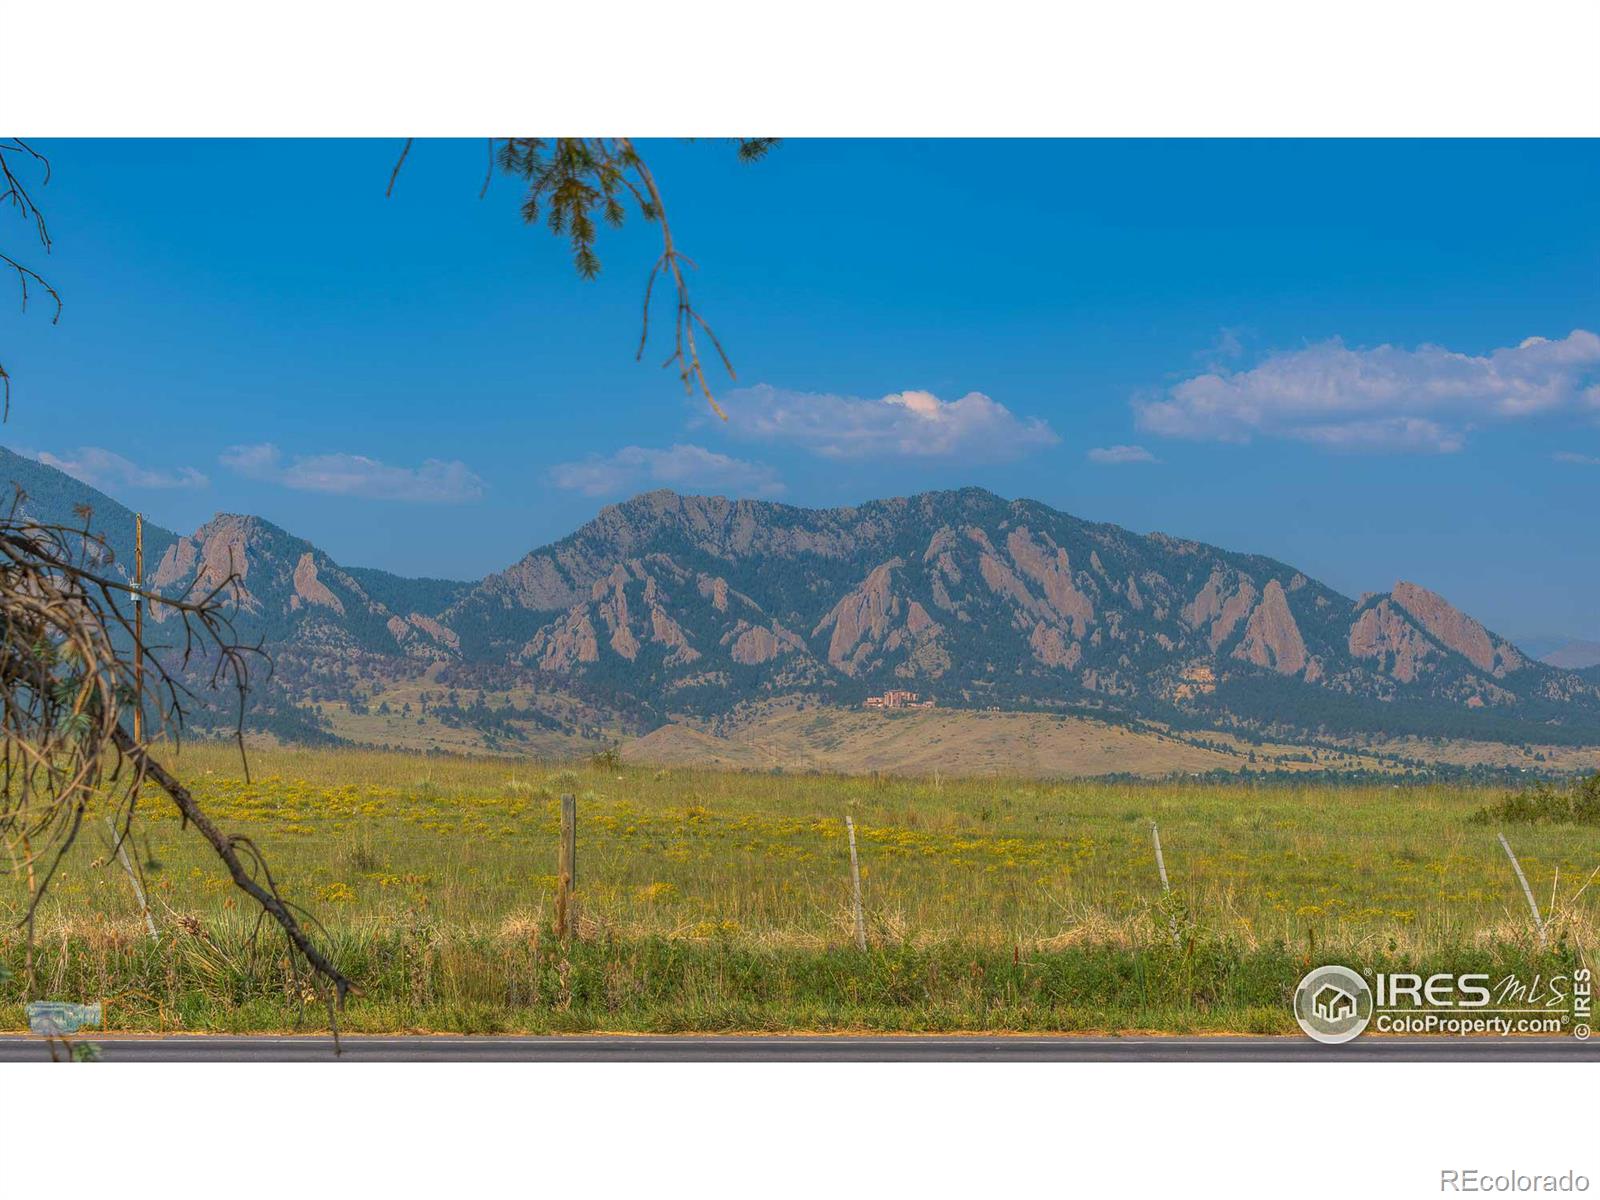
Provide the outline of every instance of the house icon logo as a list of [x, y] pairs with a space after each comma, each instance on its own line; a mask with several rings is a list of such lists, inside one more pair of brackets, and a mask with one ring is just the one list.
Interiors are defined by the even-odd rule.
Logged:
[[1336, 1045], [1353, 1039], [1365, 1029], [1372, 1016], [1373, 998], [1369, 985], [1359, 973], [1345, 966], [1329, 965], [1313, 969], [1301, 979], [1294, 995], [1293, 1005], [1297, 1022], [1308, 1036], [1325, 1044]]
[[1354, 1015], [1356, 1010], [1356, 998], [1342, 988], [1328, 982], [1322, 986], [1313, 997], [1313, 1011], [1319, 1018], [1329, 1022], [1345, 1020]]

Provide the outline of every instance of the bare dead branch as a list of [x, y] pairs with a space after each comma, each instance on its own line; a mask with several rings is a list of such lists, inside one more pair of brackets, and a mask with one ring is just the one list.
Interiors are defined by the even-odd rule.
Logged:
[[[52, 242], [44, 216], [14, 167], [14, 159], [30, 161], [43, 170], [41, 183], [47, 184], [50, 177], [49, 160], [20, 138], [0, 138], [0, 205], [10, 205], [22, 218], [33, 226], [34, 235], [45, 254], [50, 252]], [[42, 289], [54, 302], [53, 324], [59, 321], [62, 309], [62, 297], [38, 272], [10, 255], [0, 252], [0, 263], [15, 274], [21, 294], [21, 308], [25, 312], [29, 301], [30, 283]], [[0, 362], [0, 419], [8, 417], [11, 389], [11, 377]]]
[[[209, 669], [209, 687], [231, 686], [239, 696], [235, 735], [243, 758], [243, 729], [252, 655], [265, 658], [260, 646], [241, 644], [230, 614], [240, 580], [236, 564], [196, 599], [200, 575], [180, 597], [149, 596], [142, 578], [124, 582], [105, 569], [114, 559], [108, 543], [92, 531], [90, 510], [78, 509], [81, 526], [35, 521], [25, 512], [23, 492], [19, 488], [0, 513], [0, 839], [14, 872], [25, 875], [28, 988], [32, 988], [33, 937], [37, 912], [92, 807], [104, 807], [119, 851], [129, 834], [142, 785], [152, 779], [212, 846], [240, 887], [282, 928], [291, 945], [334, 990], [329, 1002], [342, 1004], [351, 984], [308, 937], [293, 905], [283, 899], [261, 854], [247, 838], [223, 836], [184, 786], [123, 726], [147, 705], [154, 712], [153, 735], [177, 740], [184, 725], [192, 673]], [[26, 221], [46, 254], [52, 246], [48, 226], [17, 169], [29, 161], [49, 180], [49, 162], [23, 140], [0, 138], [0, 206], [9, 205]], [[178, 637], [173, 647], [150, 646], [123, 608], [126, 600], [145, 599], [177, 619]], [[0, 251], [0, 266], [16, 275], [24, 311], [35, 287], [54, 301], [53, 324], [62, 314], [62, 297], [35, 269]], [[9, 414], [10, 376], [0, 364], [0, 391]], [[408, 140], [390, 178], [390, 191], [412, 143]]]
[[405, 162], [414, 142], [414, 138], [406, 138], [398, 158], [392, 170], [385, 193], [386, 198], [391, 197], [399, 174]]
[[[310, 964], [333, 984], [341, 1007], [351, 985], [350, 980], [332, 964], [306, 935], [274, 884], [259, 853], [248, 839], [223, 835], [186, 788], [125, 731], [119, 728], [113, 736], [117, 748], [130, 759], [136, 771], [154, 781], [174, 802], [187, 824], [193, 824], [226, 865], [235, 884], [253, 898], [280, 926], [291, 943]], [[240, 858], [240, 849], [246, 850], [267, 883], [260, 883]]]
[[492, 181], [496, 163], [495, 150], [495, 139], [491, 137], [486, 139], [487, 149], [487, 163], [484, 178], [479, 194], [480, 201], [486, 196]]
[[[282, 928], [291, 945], [342, 1001], [351, 984], [305, 933], [304, 919], [281, 895], [263, 858], [247, 838], [222, 835], [189, 791], [126, 728], [137, 705], [154, 712], [153, 736], [178, 738], [183, 726], [195, 667], [212, 688], [235, 688], [241, 701], [234, 735], [241, 741], [251, 660], [261, 655], [260, 647], [238, 642], [229, 609], [240, 580], [231, 561], [227, 577], [176, 597], [149, 596], [143, 580], [124, 581], [110, 573], [111, 548], [90, 529], [91, 514], [83, 509], [81, 526], [33, 522], [26, 515], [20, 490], [0, 519], [0, 835], [15, 869], [27, 871], [30, 901], [23, 919], [31, 939], [38, 908], [91, 808], [105, 806], [119, 847], [129, 834], [140, 790], [147, 779], [159, 786], [220, 857], [236, 883]], [[177, 618], [180, 635], [166, 655], [141, 640], [123, 602], [138, 595]]]

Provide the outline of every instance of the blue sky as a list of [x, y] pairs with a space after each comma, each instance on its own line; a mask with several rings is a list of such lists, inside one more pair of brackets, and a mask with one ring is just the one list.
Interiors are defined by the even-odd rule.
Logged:
[[725, 142], [647, 143], [681, 247], [699, 262], [694, 295], [732, 355], [740, 380], [713, 377], [728, 423], [682, 393], [660, 339], [635, 363], [641, 293], [658, 235], [640, 222], [601, 235], [602, 279], [579, 282], [563, 243], [519, 221], [516, 182], [498, 177], [482, 201], [483, 143], [418, 142], [390, 200], [383, 194], [398, 142], [44, 142], [55, 172], [37, 192], [56, 244], [44, 259], [8, 217], [0, 246], [41, 267], [66, 300], [58, 326], [41, 305], [0, 319], [0, 358], [16, 380], [5, 444], [53, 460], [180, 531], [220, 511], [259, 512], [351, 564], [462, 578], [481, 575], [576, 527], [602, 504], [657, 485], [829, 505], [971, 483], [1142, 531], [1159, 530], [1280, 557], [1352, 595], [1412, 578], [1507, 633], [1600, 636], [1600, 145], [1556, 142], [785, 142], [764, 162], [742, 165]]

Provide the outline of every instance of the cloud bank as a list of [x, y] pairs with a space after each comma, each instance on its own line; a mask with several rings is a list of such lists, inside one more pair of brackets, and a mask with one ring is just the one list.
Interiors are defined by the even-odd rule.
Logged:
[[1093, 462], [1105, 465], [1122, 465], [1148, 463], [1156, 463], [1160, 461], [1145, 447], [1138, 445], [1119, 445], [1094, 448], [1087, 451], [1087, 458]]
[[1258, 437], [1288, 439], [1352, 451], [1458, 452], [1469, 431], [1483, 423], [1521, 420], [1552, 413], [1600, 413], [1600, 336], [1583, 329], [1560, 339], [1534, 337], [1484, 355], [1470, 355], [1427, 343], [1409, 351], [1389, 344], [1368, 349], [1347, 347], [1339, 338], [1268, 356], [1252, 369], [1239, 371], [1215, 370], [1184, 380], [1162, 397], [1134, 400], [1138, 427], [1168, 437], [1243, 443]]
[[784, 443], [830, 459], [958, 457], [970, 462], [996, 462], [1016, 458], [1032, 450], [1057, 444], [1060, 438], [1040, 418], [1019, 418], [1002, 404], [976, 391], [949, 402], [925, 391], [904, 391], [875, 399], [790, 391], [760, 385], [729, 394], [727, 432], [736, 437]]
[[208, 487], [209, 479], [205, 474], [189, 466], [172, 470], [142, 467], [122, 455], [100, 447], [84, 446], [67, 458], [41, 451], [37, 456], [38, 461], [60, 470], [89, 485], [103, 490], [121, 487], [163, 489], [190, 489]]
[[484, 482], [461, 461], [429, 459], [417, 467], [393, 466], [365, 456], [340, 453], [297, 457], [286, 465], [277, 446], [270, 443], [229, 447], [218, 460], [226, 467], [245, 478], [272, 483], [294, 490], [375, 499], [444, 504], [462, 503], [482, 498]]
[[583, 460], [555, 465], [549, 474], [553, 486], [591, 496], [609, 496], [635, 492], [655, 486], [726, 491], [745, 496], [770, 496], [780, 494], [785, 488], [772, 468], [764, 464], [737, 459], [693, 444], [676, 444], [660, 449], [629, 445], [608, 456], [591, 456]]

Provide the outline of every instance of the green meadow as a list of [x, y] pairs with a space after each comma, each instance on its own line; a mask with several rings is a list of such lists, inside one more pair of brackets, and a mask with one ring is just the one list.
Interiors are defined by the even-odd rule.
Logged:
[[[1560, 972], [1593, 957], [1600, 925], [1600, 825], [1556, 822], [1499, 825], [1475, 819], [1502, 791], [1425, 786], [860, 777], [641, 769], [604, 761], [578, 766], [343, 750], [253, 750], [248, 782], [235, 749], [191, 744], [175, 765], [225, 831], [250, 837], [357, 987], [337, 1021], [347, 1031], [983, 1030], [1292, 1032], [1288, 998], [1303, 970], [1329, 960], [1376, 969]], [[318, 1030], [329, 1020], [320, 997], [205, 846], [153, 789], [141, 799], [129, 856], [142, 877], [160, 937], [152, 941], [100, 817], [93, 818], [41, 905], [31, 957], [18, 922], [28, 895], [22, 877], [8, 875], [0, 893], [0, 958], [11, 970], [0, 990], [0, 1026], [19, 1028], [28, 996], [103, 1001], [108, 1030]], [[552, 930], [560, 794], [578, 797], [577, 935], [563, 941]], [[845, 816], [855, 824], [868, 949], [856, 949]], [[1512, 843], [1547, 924], [1543, 945], [1497, 833]], [[1170, 890], [1161, 885], [1151, 826], [1158, 826]]]

